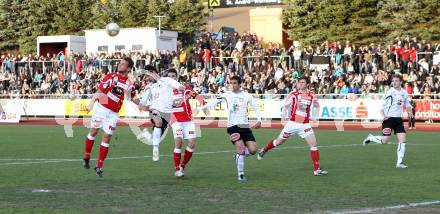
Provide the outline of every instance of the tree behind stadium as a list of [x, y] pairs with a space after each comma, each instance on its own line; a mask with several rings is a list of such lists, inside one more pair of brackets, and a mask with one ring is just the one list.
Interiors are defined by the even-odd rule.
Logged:
[[350, 1], [338, 0], [285, 0], [289, 7], [284, 12], [283, 17], [283, 21], [287, 24], [289, 37], [294, 40], [302, 41], [305, 45], [312, 44], [320, 44], [324, 41], [349, 40], [355, 43], [364, 44], [368, 44], [374, 42], [384, 42], [392, 40], [397, 36], [407, 35], [432, 40], [440, 40], [440, 17], [439, 2], [436, 0], [354, 0]]
[[203, 30], [207, 15], [204, 11], [204, 6], [199, 2], [187, 0], [175, 0], [173, 4], [162, 0], [106, 0], [105, 2], [94, 0], [0, 0], [0, 24], [2, 27], [0, 30], [0, 51], [17, 50], [24, 54], [36, 52], [36, 37], [44, 35], [61, 35], [66, 34], [83, 35], [85, 29], [102, 28], [110, 22], [114, 22], [119, 23], [121, 27], [141, 27], [145, 26], [154, 27], [158, 26], [157, 18], [152, 17], [156, 15], [165, 15], [166, 17], [162, 23], [162, 28], [168, 30], [175, 30], [179, 32], [179, 39], [183, 40], [186, 45], [196, 34]]

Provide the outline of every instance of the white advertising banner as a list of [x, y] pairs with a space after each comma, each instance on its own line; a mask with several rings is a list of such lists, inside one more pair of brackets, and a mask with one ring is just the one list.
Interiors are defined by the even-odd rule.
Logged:
[[0, 100], [0, 123], [19, 123], [21, 115], [20, 113], [20, 109], [22, 109], [24, 103], [19, 100], [17, 100], [11, 99], [13, 100]]
[[[18, 122], [21, 116], [25, 115], [32, 116], [59, 116], [72, 115], [72, 111], [80, 113], [87, 100], [51, 99], [5, 99], [0, 101], [1, 106], [0, 113], [0, 122]], [[332, 119], [343, 120], [362, 119], [377, 120], [382, 119], [380, 114], [381, 100], [377, 99], [366, 98], [353, 100], [345, 99], [319, 99], [320, 108], [319, 119], [323, 119], [334, 120]], [[440, 106], [440, 100], [418, 100], [416, 103], [416, 118], [423, 119], [430, 118], [436, 120], [440, 120]], [[260, 109], [263, 119], [267, 120], [274, 119], [280, 119], [284, 100], [274, 99], [256, 99]], [[140, 111], [134, 103], [130, 102], [126, 102], [119, 113], [121, 117], [140, 117], [144, 118], [149, 116], [149, 112]], [[226, 104], [222, 103], [217, 105], [211, 109], [208, 117], [214, 117], [223, 118], [227, 117]], [[195, 100], [191, 100], [192, 109], [200, 108], [199, 102]], [[207, 117], [201, 110], [194, 117], [196, 118]], [[249, 107], [249, 113], [251, 118], [255, 118], [255, 113], [251, 107]], [[214, 102], [216, 99], [206, 99], [207, 102]], [[74, 115], [91, 116], [88, 114], [77, 114]]]

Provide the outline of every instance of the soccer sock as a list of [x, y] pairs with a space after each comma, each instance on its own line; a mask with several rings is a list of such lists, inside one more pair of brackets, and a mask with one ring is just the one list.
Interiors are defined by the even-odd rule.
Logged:
[[160, 143], [161, 138], [162, 130], [161, 128], [154, 127], [153, 132], [152, 143], [154, 147], [158, 147]]
[[236, 153], [235, 159], [237, 167], [238, 175], [239, 176], [244, 174], [244, 166], [245, 150], [246, 146], [244, 146], [240, 148], [239, 152]]
[[311, 147], [310, 149], [310, 153], [313, 165], [314, 171], [318, 170], [320, 168], [319, 163], [319, 159], [320, 159], [319, 155], [319, 151], [317, 147]]
[[271, 149], [277, 146], [276, 141], [277, 140], [272, 140], [268, 142], [263, 149], [264, 152], [267, 152]]
[[370, 139], [370, 141], [372, 141], [378, 144], [382, 144], [382, 136], [378, 135], [380, 136], [372, 136]]
[[180, 163], [181, 159], [181, 149], [175, 148], [174, 151], [173, 160], [174, 158], [174, 163], [175, 171], [179, 170]]
[[185, 151], [184, 158], [181, 165], [183, 169], [184, 167], [185, 169], [186, 164], [189, 162], [192, 157], [193, 153], [193, 149], [192, 149], [188, 147], [187, 147]]
[[84, 159], [86, 160], [90, 160], [90, 157], [91, 153], [94, 143], [95, 138], [89, 134], [88, 135], [86, 138], [85, 145]]
[[241, 154], [237, 153], [236, 156], [236, 163], [237, 167], [238, 175], [240, 175], [244, 174], [244, 156], [245, 158], [244, 154]]
[[251, 155], [248, 148], [246, 146], [245, 151], [245, 156], [250, 156]]
[[104, 167], [103, 166], [103, 163], [107, 156], [109, 148], [109, 144], [104, 142], [102, 142], [100, 146], [99, 158], [97, 163], [97, 167], [100, 168]]
[[406, 146], [406, 142], [401, 142], [403, 143], [398, 143], [397, 152], [397, 164], [399, 164], [403, 162], [404, 154], [405, 156]]

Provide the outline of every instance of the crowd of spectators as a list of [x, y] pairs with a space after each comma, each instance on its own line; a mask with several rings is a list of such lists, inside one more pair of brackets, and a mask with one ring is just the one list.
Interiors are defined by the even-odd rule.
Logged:
[[[365, 95], [371, 93], [382, 93], [387, 90], [390, 80], [390, 76], [396, 73], [403, 75], [405, 81], [404, 86], [408, 93], [418, 96], [425, 94], [440, 95], [440, 73], [438, 64], [440, 60], [440, 44], [432, 44], [424, 40], [419, 41], [415, 38], [397, 38], [385, 46], [381, 44], [356, 45], [350, 41], [325, 42], [319, 45], [305, 47], [295, 43], [287, 49], [278, 44], [265, 43], [255, 34], [245, 33], [241, 35], [237, 33], [218, 35], [207, 33], [199, 37], [191, 48], [174, 51], [140, 52], [106, 54], [102, 53], [89, 54], [83, 53], [55, 53], [42, 56], [5, 54], [0, 57], [0, 96], [19, 95], [25, 97], [37, 97], [42, 94], [89, 94], [94, 93], [100, 80], [105, 74], [116, 70], [120, 58], [128, 56], [134, 60], [137, 70], [150, 63], [162, 72], [169, 68], [176, 68], [180, 73], [181, 81], [193, 86], [199, 92], [205, 94], [216, 94], [226, 90], [231, 76], [240, 75], [244, 80], [243, 89], [251, 93], [260, 94], [288, 94], [295, 85], [298, 78], [302, 76], [310, 77], [313, 91], [320, 94], [354, 94]], [[139, 94], [148, 83], [139, 78], [134, 83]], [[316, 56], [323, 56], [327, 58], [328, 63], [314, 62]]]

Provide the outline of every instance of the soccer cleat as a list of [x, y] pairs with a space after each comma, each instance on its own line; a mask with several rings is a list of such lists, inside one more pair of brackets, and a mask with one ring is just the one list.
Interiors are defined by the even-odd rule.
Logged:
[[100, 178], [104, 177], [102, 176], [103, 172], [102, 168], [95, 167], [96, 176], [99, 176]]
[[141, 141], [143, 143], [148, 145], [152, 145], [152, 137], [151, 132], [150, 134], [146, 128], [144, 131], [137, 135], [137, 139]]
[[152, 160], [156, 162], [157, 161], [159, 161], [159, 150], [158, 146], [154, 146], [153, 149], [153, 151]]
[[363, 144], [364, 146], [368, 145], [371, 141], [370, 139], [372, 139], [370, 138], [374, 136], [370, 134], [367, 136], [368, 137], [363, 140]]
[[402, 163], [396, 164], [396, 168], [408, 168], [408, 167], [405, 163], [401, 162]]
[[184, 176], [184, 169], [181, 167], [179, 167], [179, 170], [175, 171], [175, 176], [178, 178], [183, 178]]
[[323, 176], [328, 174], [328, 171], [320, 169], [314, 171], [314, 176]]
[[238, 180], [241, 182], [247, 182], [247, 179], [245, 175], [244, 174], [240, 174], [238, 177]]
[[262, 160], [266, 152], [265, 153], [264, 149], [262, 149], [258, 152], [257, 157], [257, 159], [260, 160]]
[[89, 165], [90, 161], [91, 160], [85, 159], [83, 159], [83, 167], [86, 169], [90, 169], [90, 163]]

